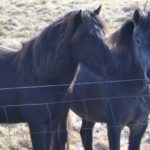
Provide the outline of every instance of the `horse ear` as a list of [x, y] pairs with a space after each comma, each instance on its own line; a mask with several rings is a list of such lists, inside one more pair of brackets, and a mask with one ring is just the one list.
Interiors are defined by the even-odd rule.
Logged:
[[97, 15], [99, 15], [99, 14], [101, 10], [101, 6], [102, 8], [101, 4], [95, 11], [94, 9], [94, 13]]
[[137, 25], [140, 19], [140, 17], [141, 15], [139, 10], [138, 9], [134, 11], [133, 20], [136, 25]]
[[74, 20], [74, 32], [81, 23], [82, 21], [82, 10], [78, 11], [78, 12], [75, 17]]

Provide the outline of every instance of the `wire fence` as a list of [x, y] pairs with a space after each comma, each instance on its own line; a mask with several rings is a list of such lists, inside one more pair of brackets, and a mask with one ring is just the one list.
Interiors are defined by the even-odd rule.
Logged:
[[[39, 101], [41, 102], [14, 104], [0, 105], [0, 109], [1, 111], [1, 108], [4, 113], [6, 119], [6, 123], [9, 123], [10, 121], [9, 115], [7, 111], [10, 108], [16, 108], [30, 107], [32, 106], [33, 108], [39, 106], [37, 107], [41, 106], [44, 109], [48, 110], [47, 112], [49, 116], [53, 115], [51, 114], [52, 112], [46, 107], [49, 105], [53, 105], [62, 104], [64, 105], [70, 103], [83, 103], [84, 107], [84, 113], [85, 111], [88, 119], [88, 115], [89, 113], [87, 107], [85, 103], [91, 102], [96, 101], [94, 102], [107, 100], [110, 105], [111, 113], [112, 117], [113, 116], [114, 120], [116, 119], [114, 111], [112, 108], [110, 100], [116, 101], [115, 102], [120, 100], [121, 99], [125, 100], [126, 99], [137, 99], [137, 103], [139, 103], [139, 105], [143, 105], [145, 110], [149, 110], [147, 102], [144, 98], [149, 98], [150, 94], [138, 94], [140, 95], [136, 95], [116, 96], [94, 97], [75, 99], [72, 98], [68, 100], [68, 98], [61, 101], [57, 100], [54, 101], [51, 97], [44, 99]], [[59, 85], [52, 85], [32, 86], [13, 87], [7, 88], [9, 87], [0, 88], [1, 93], [5, 92], [6, 93], [10, 91], [15, 91], [28, 90], [26, 91], [33, 89], [54, 88], [60, 86], [58, 87], [70, 86], [67, 84], [63, 84]], [[105, 81], [85, 83], [78, 83], [73, 86], [78, 86], [103, 85], [111, 83], [112, 84], [118, 83], [135, 82], [144, 81], [144, 79], [131, 79], [127, 80], [106, 81]], [[23, 138], [23, 135], [29, 135], [28, 129], [22, 132], [11, 132], [11, 130], [12, 126], [10, 124], [10, 128], [8, 125], [8, 129], [9, 131], [5, 134], [3, 134], [0, 131], [0, 137], [4, 139], [4, 135], [5, 135], [7, 140], [9, 141], [9, 145], [13, 139], [19, 137]], [[116, 11], [118, 12], [118, 9], [122, 9], [123, 13], [126, 8], [133, 10], [138, 7], [141, 6], [141, 10], [145, 8], [142, 6], [146, 6], [145, 2], [142, 1], [142, 5], [137, 3], [133, 3], [133, 7], [132, 5], [126, 7], [126, 6], [124, 6], [123, 10], [120, 6], [121, 4], [124, 5], [126, 4], [124, 3], [118, 3], [118, 2], [110, 6], [116, 9], [111, 12]], [[149, 150], [150, 148], [150, 134], [149, 127], [147, 131], [146, 132], [146, 136], [149, 137], [144, 140], [149, 142], [148, 143], [148, 148], [146, 149], [143, 148], [143, 150]], [[36, 14], [32, 15], [32, 19], [31, 23], [38, 18], [35, 17], [38, 16], [36, 13], [39, 13], [34, 10], [32, 11]], [[110, 9], [105, 2], [106, 1], [102, 1], [103, 9], [106, 10]], [[114, 20], [115, 19], [111, 19], [113, 15], [113, 13], [111, 13], [106, 16], [106, 20]], [[74, 1], [74, 9], [79, 8], [78, 1]], [[32, 134], [41, 134], [46, 132], [48, 131], [40, 131], [36, 132], [32, 132]], [[113, 125], [108, 128], [120, 128], [120, 125]], [[29, 26], [32, 26], [32, 31], [35, 31], [35, 26], [34, 28], [35, 23]], [[139, 121], [139, 126], [143, 126], [146, 125], [146, 121], [145, 123], [140, 123]], [[68, 130], [69, 134], [72, 130], [72, 127], [68, 128]], [[23, 147], [28, 147], [28, 149], [31, 149], [31, 145], [27, 145]], [[47, 132], [53, 133], [58, 131], [49, 131]], [[91, 130], [91, 128], [85, 128], [85, 130]], [[60, 133], [61, 132], [65, 132], [65, 130], [59, 130]], [[58, 14], [54, 11], [50, 11], [55, 13], [57, 17]], [[129, 145], [128, 141], [123, 144]], [[147, 4], [147, 11], [149, 8], [149, 4]], [[102, 129], [106, 128], [106, 126], [102, 126]], [[78, 141], [77, 137], [74, 142]], [[94, 1], [90, 1], [88, 5]], [[58, 8], [62, 6], [62, 4], [60, 4]], [[58, 10], [59, 14], [60, 15], [60, 13], [59, 8]], [[49, 1], [49, 2], [51, 6], [51, 1]], [[122, 16], [118, 17], [122, 19]], [[30, 23], [30, 20], [26, 22]], [[7, 39], [5, 43], [8, 43]], [[79, 145], [78, 149], [81, 149]], [[9, 149], [14, 149], [10, 147], [9, 147]], [[85, 5], [83, 2], [84, 7], [85, 9]], [[138, 100], [140, 97], [140, 103], [139, 100]], [[48, 13], [50, 13], [50, 12], [49, 10]], [[73, 7], [69, 8], [72, 9], [72, 8]], [[3, 148], [3, 149], [7, 150], [4, 148]], [[80, 6], [81, 8], [81, 3]], [[45, 10], [47, 9], [42, 9]], [[118, 14], [120, 13], [115, 13]], [[23, 19], [26, 20], [28, 19]], [[149, 123], [149, 118], [148, 121]], [[22, 130], [24, 129], [19, 129]]]
[[[89, 118], [90, 110], [87, 108], [88, 102], [96, 102], [95, 105], [97, 105], [97, 102], [101, 101], [105, 102], [106, 100], [109, 105], [110, 110], [112, 117], [114, 121], [114, 124], [106, 128], [119, 128], [124, 126], [122, 125], [117, 124], [116, 119], [116, 111], [114, 114], [113, 106], [111, 105], [115, 105], [113, 103], [114, 101], [116, 105], [118, 100], [118, 105], [120, 105], [120, 101], [129, 101], [131, 104], [133, 100], [134, 105], [136, 100], [138, 105], [142, 105], [145, 109], [145, 113], [149, 113], [150, 105], [150, 103], [149, 94], [141, 94], [137, 95], [131, 94], [127, 95], [111, 96], [94, 97], [82, 98], [78, 99], [70, 97], [66, 99], [65, 98], [61, 101], [57, 100], [53, 100], [52, 98], [48, 98], [41, 100], [40, 101], [40, 103], [30, 103], [9, 104], [0, 106], [0, 110], [2, 109], [4, 113], [6, 119], [5, 123], [9, 123], [11, 118], [10, 118], [8, 113], [7, 110], [11, 108], [15, 108], [16, 109], [20, 107], [22, 108], [25, 107], [31, 107], [32, 105], [32, 109], [33, 109], [40, 106], [43, 108], [41, 109], [46, 109], [51, 123], [53, 123], [52, 117], [53, 112], [51, 112], [49, 105], [57, 105], [61, 104], [62, 106], [68, 104], [69, 102], [69, 105], [73, 103], [81, 103], [85, 106], [83, 112], [85, 112], [86, 116], [85, 118]], [[143, 79], [129, 79], [125, 80], [118, 80], [106, 81], [94, 82], [90, 82], [78, 83], [74, 84], [74, 87], [86, 87], [96, 85], [96, 86], [103, 85], [107, 85], [110, 91], [109, 86], [111, 86], [114, 84], [123, 83], [121, 84], [126, 83], [145, 82], [145, 80]], [[0, 90], [3, 94], [3, 92], [7, 93], [7, 91], [11, 91], [16, 90], [16, 91], [27, 90], [27, 91], [33, 89], [43, 89], [49, 88], [62, 87], [69, 86], [69, 84], [61, 84], [59, 85], [51, 85], [31, 86], [24, 86], [18, 87], [4, 88], [0, 88]], [[50, 133], [54, 134], [54, 133], [58, 132], [58, 130], [51, 130], [47, 131], [41, 131], [31, 132], [31, 134], [39, 134]], [[11, 137], [21, 136], [24, 134], [29, 134], [29, 132], [20, 133], [10, 134], [10, 130], [8, 135], [6, 135], [6, 136], [11, 139]], [[148, 117], [146, 121], [145, 119], [145, 122], [138, 122], [138, 126], [143, 126], [147, 125], [147, 120], [149, 123], [149, 121]], [[146, 133], [150, 140], [150, 133], [148, 130]], [[68, 132], [71, 132], [72, 128], [73, 127], [69, 128], [68, 126]], [[66, 130], [59, 130], [60, 133], [61, 132], [66, 132]], [[84, 128], [87, 131], [92, 129], [90, 128]], [[136, 125], [134, 124], [130, 124], [130, 127]], [[122, 113], [118, 111], [117, 113]], [[41, 103], [42, 100], [44, 102], [42, 103]], [[128, 114], [128, 110], [124, 110], [127, 111]], [[111, 83], [110, 85], [108, 84]], [[148, 102], [149, 99], [149, 104]], [[64, 112], [59, 112], [62, 113]]]

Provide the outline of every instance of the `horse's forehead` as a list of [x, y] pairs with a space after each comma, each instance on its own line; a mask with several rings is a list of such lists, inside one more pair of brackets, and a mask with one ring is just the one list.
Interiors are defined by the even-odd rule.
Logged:
[[148, 16], [143, 16], [140, 20], [139, 25], [139, 29], [142, 31], [150, 32], [150, 17]]
[[145, 38], [143, 37], [150, 38], [150, 25], [146, 27], [145, 27], [141, 25], [140, 25], [136, 27], [135, 28], [134, 32], [135, 36], [139, 36]]
[[91, 17], [90, 17], [86, 19], [84, 23], [85, 27], [85, 29], [86, 29], [92, 32], [97, 32], [101, 30], [99, 29], [101, 29], [99, 24], [98, 23], [98, 22], [95, 18]]

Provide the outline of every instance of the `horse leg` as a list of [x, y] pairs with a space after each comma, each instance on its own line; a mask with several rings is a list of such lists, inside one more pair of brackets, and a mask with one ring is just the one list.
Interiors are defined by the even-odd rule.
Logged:
[[108, 140], [109, 140], [109, 149], [112, 150], [120, 150], [120, 141], [121, 127], [118, 126], [118, 127], [111, 124], [112, 125], [108, 125], [107, 123]]
[[94, 122], [87, 121], [83, 119], [82, 120], [82, 124], [80, 132], [81, 137], [83, 145], [85, 150], [92, 150], [93, 149], [92, 147], [92, 143], [93, 139], [92, 136], [92, 131], [95, 124]]
[[65, 145], [66, 147], [67, 139], [67, 128], [65, 127], [61, 124], [62, 125], [59, 125], [56, 129], [51, 135], [52, 139], [51, 140], [51, 148], [54, 150], [65, 150], [66, 149]]
[[58, 142], [57, 145], [59, 145], [59, 150], [65, 150], [66, 149], [67, 137], [68, 133], [67, 132], [67, 127], [66, 120], [65, 120], [59, 124], [57, 130], [57, 138], [56, 142]]
[[[38, 123], [40, 122], [36, 123], [35, 122], [33, 123], [29, 123], [29, 126], [31, 138], [33, 147], [33, 150], [49, 150], [50, 146], [50, 139], [51, 141], [49, 134], [50, 136], [49, 126], [46, 124]], [[49, 139], [49, 143], [48, 141]]]
[[129, 142], [129, 150], [139, 150], [140, 149], [140, 145], [143, 134], [144, 134], [147, 127], [147, 124], [141, 125], [143, 124], [139, 125], [134, 125], [130, 127], [130, 131]]
[[53, 134], [52, 135], [53, 145], [53, 149], [56, 150], [64, 150], [66, 149], [67, 137], [68, 133], [67, 132], [67, 116], [68, 112], [69, 108], [68, 110], [69, 107], [65, 108], [66, 107], [62, 107], [63, 109], [63, 114], [60, 118], [60, 115], [57, 119], [57, 117], [55, 117], [55, 122], [54, 120], [55, 127], [54, 127], [55, 129]]

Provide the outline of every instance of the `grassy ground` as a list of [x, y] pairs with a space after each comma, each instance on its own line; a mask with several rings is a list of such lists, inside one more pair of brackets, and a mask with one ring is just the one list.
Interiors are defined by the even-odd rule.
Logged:
[[[0, 44], [3, 45], [18, 49], [21, 47], [21, 42], [25, 41], [38, 34], [44, 27], [48, 25], [58, 17], [63, 15], [67, 12], [71, 10], [80, 9], [89, 9], [93, 10], [102, 3], [102, 10], [101, 17], [105, 20], [108, 30], [107, 29], [108, 34], [112, 33], [126, 18], [131, 17], [134, 9], [139, 6], [142, 10], [146, 0], [104, 0], [63, 0], [1, 0], [0, 5]], [[0, 125], [0, 150], [28, 150], [32, 149], [30, 141], [30, 137], [28, 133], [27, 125], [23, 124], [18, 125]], [[108, 145], [105, 124], [95, 126], [94, 135], [94, 149], [97, 150], [108, 149]], [[73, 121], [70, 133], [71, 137], [71, 150], [82, 150], [82, 147], [79, 135], [78, 133], [80, 125], [80, 119], [72, 114]], [[144, 138], [142, 143], [141, 150], [150, 150], [149, 139], [150, 132], [147, 130]], [[128, 131], [129, 130], [125, 129], [122, 134], [122, 140], [121, 144], [122, 150], [126, 149], [128, 142], [127, 140], [128, 136]]]

